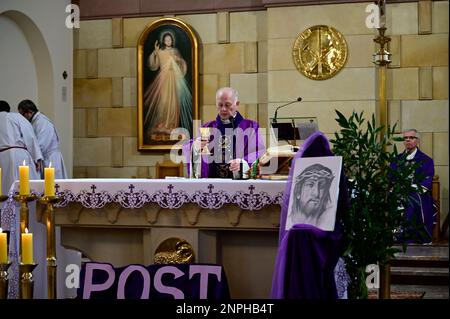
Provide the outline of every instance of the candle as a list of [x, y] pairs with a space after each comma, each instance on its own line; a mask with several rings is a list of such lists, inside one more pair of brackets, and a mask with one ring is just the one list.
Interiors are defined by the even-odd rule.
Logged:
[[6, 264], [8, 261], [8, 257], [7, 238], [7, 234], [2, 232], [2, 230], [0, 227], [0, 264]]
[[46, 196], [55, 196], [55, 170], [52, 166], [51, 168], [51, 162], [49, 166], [49, 167], [44, 169], [44, 177], [45, 181], [44, 194]]
[[33, 235], [32, 233], [28, 233], [28, 229], [26, 227], [25, 229], [25, 233], [22, 233], [22, 263], [25, 264], [33, 264]]
[[19, 193], [21, 195], [29, 195], [30, 191], [29, 182], [29, 167], [25, 165], [25, 159], [22, 166], [19, 166], [19, 186], [20, 184]]

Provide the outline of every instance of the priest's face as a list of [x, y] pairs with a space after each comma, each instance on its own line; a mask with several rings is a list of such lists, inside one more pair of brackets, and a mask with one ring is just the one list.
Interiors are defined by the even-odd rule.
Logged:
[[219, 116], [223, 120], [229, 119], [230, 117], [234, 116], [238, 108], [239, 104], [239, 100], [234, 96], [232, 91], [230, 90], [224, 90], [217, 96], [216, 100], [216, 104]]
[[408, 153], [413, 152], [418, 145], [419, 144], [419, 140], [417, 136], [415, 131], [408, 131], [403, 133], [403, 136], [405, 149]]
[[300, 196], [300, 205], [302, 213], [308, 216], [314, 215], [319, 213], [323, 206], [324, 196], [326, 190], [326, 182], [324, 179], [316, 178], [308, 178], [304, 183], [301, 189]]

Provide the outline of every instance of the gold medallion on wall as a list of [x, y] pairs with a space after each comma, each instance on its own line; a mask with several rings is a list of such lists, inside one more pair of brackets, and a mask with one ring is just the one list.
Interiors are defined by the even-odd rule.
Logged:
[[307, 29], [300, 34], [294, 43], [293, 52], [293, 58], [296, 68], [307, 77], [314, 80], [323, 80], [328, 79], [334, 76], [342, 69], [346, 62], [348, 49], [344, 36], [338, 31], [332, 27], [323, 25], [317, 25]]

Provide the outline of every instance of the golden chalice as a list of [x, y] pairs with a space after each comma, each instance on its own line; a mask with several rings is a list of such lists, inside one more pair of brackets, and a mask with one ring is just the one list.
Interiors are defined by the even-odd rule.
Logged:
[[[210, 127], [201, 127], [200, 130], [201, 141], [206, 142], [204, 141], [209, 142], [210, 141], [211, 131], [212, 131]], [[211, 151], [210, 153], [208, 146], [208, 143], [202, 148], [201, 154], [206, 155], [211, 155]]]

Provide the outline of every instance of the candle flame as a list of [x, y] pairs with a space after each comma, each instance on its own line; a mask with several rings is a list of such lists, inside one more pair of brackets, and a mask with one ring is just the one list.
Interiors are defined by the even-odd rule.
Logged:
[[52, 167], [52, 163], [50, 161], [49, 166], [50, 169]]
[[29, 234], [28, 233], [28, 228], [25, 228], [25, 233]]
[[4, 232], [3, 231], [1, 227], [0, 228], [0, 233]]
[[23, 166], [27, 165], [26, 164], [25, 158], [23, 161]]

